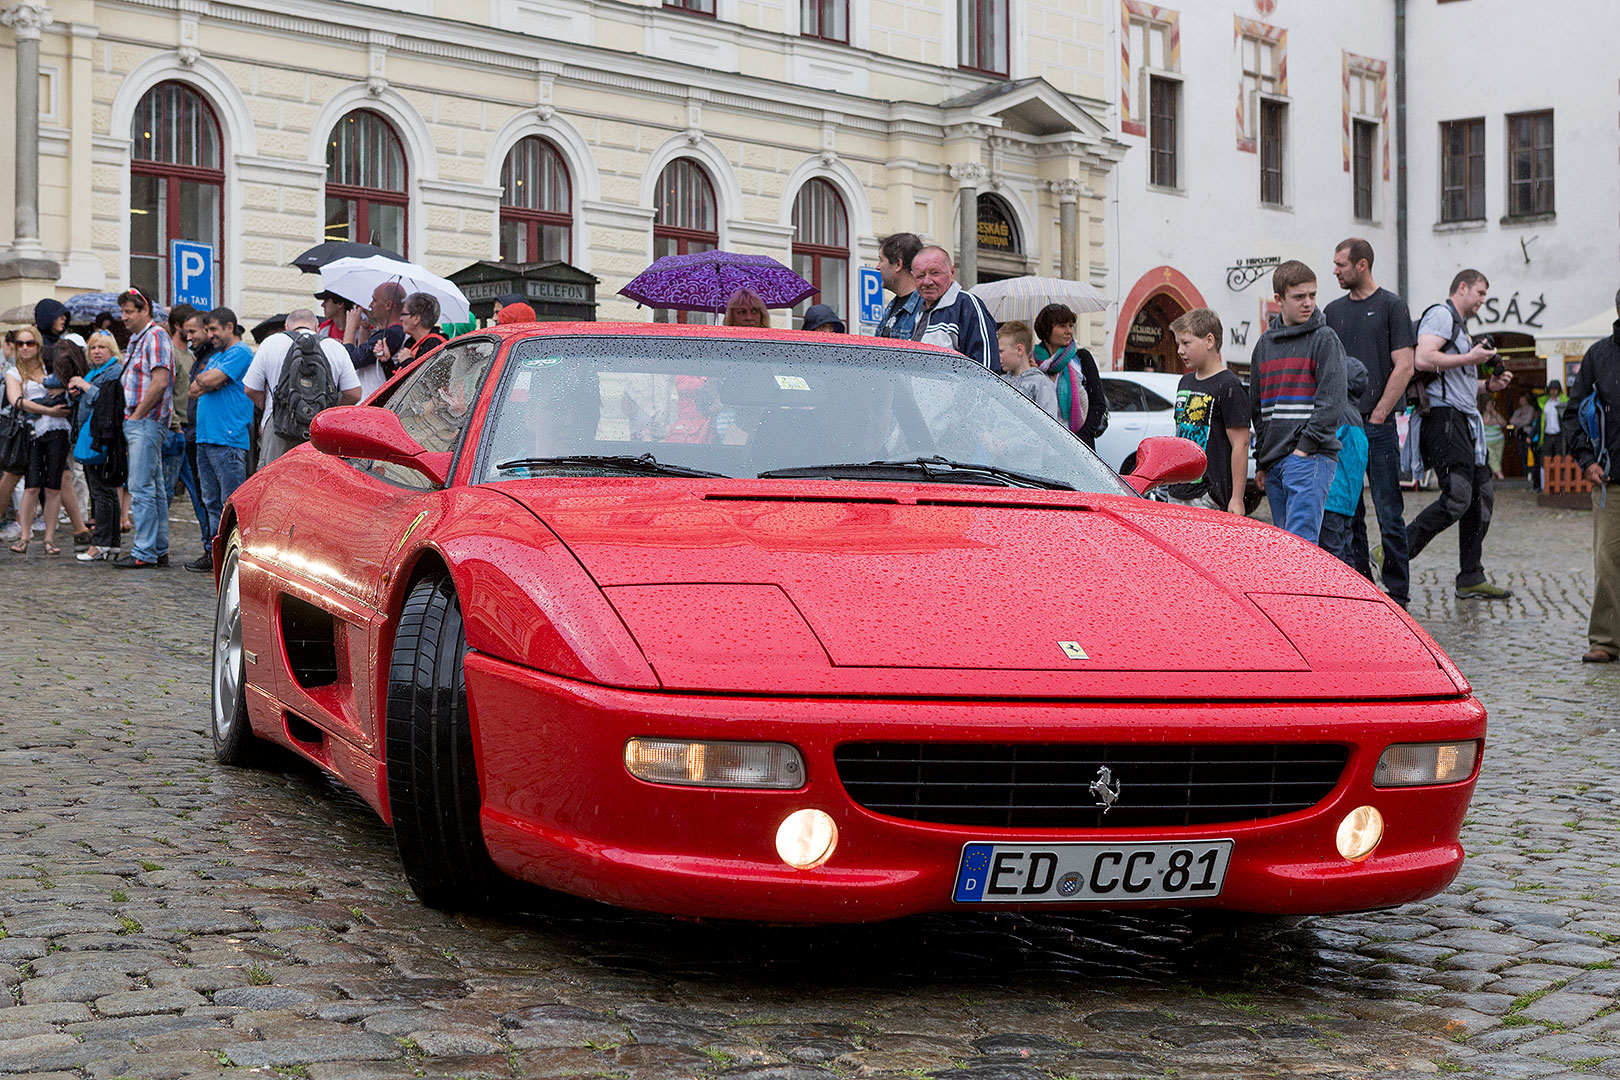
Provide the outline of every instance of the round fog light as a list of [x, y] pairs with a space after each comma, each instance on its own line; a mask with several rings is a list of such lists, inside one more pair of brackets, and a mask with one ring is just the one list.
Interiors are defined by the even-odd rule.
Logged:
[[1364, 805], [1355, 809], [1342, 820], [1337, 831], [1336, 846], [1342, 857], [1353, 862], [1360, 862], [1369, 857], [1382, 839], [1384, 828], [1384, 821], [1381, 813], [1374, 806]]
[[797, 869], [810, 869], [822, 865], [832, 854], [837, 842], [837, 826], [833, 819], [823, 811], [815, 809], [801, 809], [789, 815], [778, 828], [775, 841], [777, 852], [784, 862]]

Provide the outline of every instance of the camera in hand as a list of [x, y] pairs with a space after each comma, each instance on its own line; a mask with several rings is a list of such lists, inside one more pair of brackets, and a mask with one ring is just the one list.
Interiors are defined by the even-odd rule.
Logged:
[[[1491, 362], [1487, 368], [1487, 377], [1492, 378], [1499, 377], [1506, 373], [1505, 361], [1498, 355]], [[1495, 350], [1494, 339], [1489, 335], [1483, 335], [1476, 340], [1476, 344], [1487, 349]]]

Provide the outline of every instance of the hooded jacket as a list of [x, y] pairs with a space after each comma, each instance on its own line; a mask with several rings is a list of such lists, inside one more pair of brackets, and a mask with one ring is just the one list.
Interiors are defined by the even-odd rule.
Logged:
[[1580, 426], [1579, 413], [1580, 405], [1596, 388], [1603, 411], [1608, 454], [1608, 479], [1613, 482], [1620, 468], [1620, 320], [1616, 320], [1612, 335], [1593, 344], [1586, 352], [1571, 387], [1561, 418], [1567, 452], [1585, 469], [1599, 460], [1599, 449]]
[[54, 361], [54, 347], [60, 336], [51, 329], [55, 321], [63, 315], [70, 314], [67, 307], [56, 299], [47, 298], [39, 301], [34, 310], [35, 325], [41, 337], [40, 355], [43, 362], [48, 366]]
[[1306, 323], [1290, 326], [1276, 321], [1257, 342], [1251, 355], [1250, 382], [1251, 415], [1255, 434], [1257, 468], [1264, 469], [1294, 451], [1336, 458], [1340, 444], [1336, 435], [1347, 399], [1345, 354], [1338, 336], [1326, 326], [1323, 312], [1318, 308]]

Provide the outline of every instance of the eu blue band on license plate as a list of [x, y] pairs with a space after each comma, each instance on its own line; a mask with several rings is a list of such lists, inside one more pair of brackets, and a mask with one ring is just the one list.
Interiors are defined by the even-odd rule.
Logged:
[[963, 849], [953, 897], [958, 903], [1090, 903], [1147, 900], [1204, 899], [1220, 895], [1233, 846], [1231, 839], [1201, 839], [1189, 841], [1161, 841], [1134, 843], [1086, 842], [1039, 844], [966, 843]]

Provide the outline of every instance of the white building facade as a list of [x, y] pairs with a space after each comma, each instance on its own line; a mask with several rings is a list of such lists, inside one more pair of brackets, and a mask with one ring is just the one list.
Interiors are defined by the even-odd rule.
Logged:
[[1612, 48], [1620, 36], [1620, 5], [1608, 0], [1563, 0], [1537, 15], [1511, 0], [1465, 0], [1443, 3], [1408, 2], [1409, 239], [1412, 312], [1441, 299], [1458, 269], [1477, 268], [1491, 280], [1490, 298], [1469, 330], [1493, 334], [1523, 384], [1540, 385], [1543, 378], [1563, 380], [1592, 341], [1611, 332], [1616, 289], [1620, 289], [1620, 70]]
[[1364, 237], [1375, 247], [1375, 274], [1388, 288], [1396, 285], [1397, 234], [1394, 207], [1394, 4], [1389, 1], [1331, 5], [1289, 0], [1113, 0], [1109, 31], [1117, 60], [1108, 91], [1111, 131], [1130, 148], [1112, 176], [1110, 193], [1108, 356], [1098, 356], [1102, 367], [1180, 372], [1168, 323], [1192, 306], [1214, 309], [1225, 325], [1224, 357], [1242, 366], [1274, 307], [1270, 272], [1280, 260], [1299, 259], [1317, 271], [1322, 303], [1340, 294], [1331, 274], [1333, 248], [1346, 237]]

